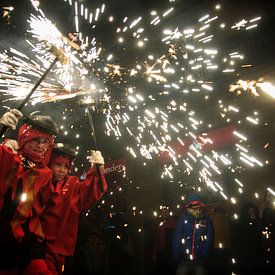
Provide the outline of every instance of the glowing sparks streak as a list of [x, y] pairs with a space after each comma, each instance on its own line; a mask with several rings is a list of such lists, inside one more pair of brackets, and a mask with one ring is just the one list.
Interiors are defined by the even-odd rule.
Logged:
[[247, 137], [246, 137], [242, 134], [236, 131], [233, 131], [233, 134], [241, 139], [245, 141], [247, 141]]
[[50, 44], [55, 45], [58, 47], [62, 47], [64, 43], [63, 42], [61, 38], [62, 36], [61, 32], [54, 26], [50, 20], [41, 16], [35, 17], [37, 16], [31, 15], [30, 19], [28, 21], [29, 24], [31, 29], [32, 30], [28, 32], [31, 32], [35, 38], [41, 41], [45, 41]]
[[161, 71], [160, 69], [154, 70], [155, 66], [159, 63], [156, 63], [151, 66], [150, 66], [146, 63], [145, 62], [146, 70], [144, 73], [144, 74], [149, 76], [148, 79], [150, 82], [152, 78], [158, 81], [164, 82], [168, 81], [167, 80], [164, 76], [160, 75]]
[[267, 189], [274, 197], [275, 195], [275, 191], [273, 190], [269, 187]]
[[257, 96], [261, 95], [258, 93], [261, 91], [265, 93], [271, 97], [275, 99], [275, 87], [269, 82], [258, 82], [255, 80], [249, 81], [241, 80], [242, 79], [238, 80], [236, 84], [234, 84], [230, 85], [229, 90], [230, 92], [241, 91], [250, 92], [254, 95]]
[[275, 99], [275, 89], [274, 85], [270, 84], [272, 83], [266, 82], [262, 82], [264, 83], [258, 83], [256, 84], [257, 86], [258, 87], [265, 93], [270, 96], [274, 99]]
[[167, 10], [167, 11], [163, 13], [163, 17], [165, 17], [171, 13], [174, 9], [173, 7]]
[[256, 125], [259, 123], [258, 119], [254, 119], [254, 118], [247, 116], [249, 117], [246, 117], [247, 120], [252, 123]]
[[166, 169], [165, 167], [165, 172], [172, 180], [173, 176], [167, 167]]
[[234, 145], [239, 148], [241, 150], [247, 153], [248, 153], [248, 150], [239, 144]]
[[138, 157], [137, 156], [133, 149], [131, 147], [127, 147], [127, 151], [128, 149], [129, 151], [134, 158]]
[[137, 25], [142, 19], [142, 17], [140, 17], [138, 18], [131, 23], [129, 27], [131, 29]]
[[229, 106], [229, 108], [228, 109], [238, 113], [239, 111], [239, 109], [233, 106]]
[[239, 158], [245, 163], [252, 167], [254, 167], [254, 164], [248, 159], [242, 156]]

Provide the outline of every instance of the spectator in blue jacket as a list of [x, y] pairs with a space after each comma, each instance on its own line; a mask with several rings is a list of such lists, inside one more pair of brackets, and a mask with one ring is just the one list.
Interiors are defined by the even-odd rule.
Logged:
[[204, 204], [202, 201], [201, 197], [195, 194], [192, 194], [187, 197], [187, 202], [185, 206], [185, 209], [177, 224], [173, 238], [173, 255], [175, 260], [179, 263], [177, 270], [176, 275], [184, 275], [189, 274], [202, 275], [206, 273], [205, 261], [211, 250], [214, 236], [212, 221], [211, 220], [206, 213]]

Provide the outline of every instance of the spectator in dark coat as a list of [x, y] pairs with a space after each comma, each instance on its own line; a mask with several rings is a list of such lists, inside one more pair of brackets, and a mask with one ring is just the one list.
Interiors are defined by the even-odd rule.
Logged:
[[205, 205], [197, 194], [191, 194], [187, 199], [186, 207], [177, 225], [173, 238], [173, 251], [174, 259], [179, 262], [176, 274], [178, 275], [193, 274], [205, 274], [206, 272], [205, 262], [211, 250], [213, 241], [213, 227], [211, 219], [207, 215], [204, 210]]

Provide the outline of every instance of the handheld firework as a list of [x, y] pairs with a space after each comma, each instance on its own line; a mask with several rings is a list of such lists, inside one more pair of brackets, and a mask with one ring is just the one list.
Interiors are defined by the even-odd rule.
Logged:
[[[96, 135], [94, 126], [92, 114], [93, 108], [94, 107], [90, 104], [89, 106], [88, 104], [87, 111], [89, 123], [91, 130], [91, 135], [92, 137], [94, 150], [98, 150]], [[103, 182], [100, 171], [100, 165], [98, 164], [96, 164], [96, 167], [99, 178], [100, 187], [102, 192], [104, 192], [104, 187]]]
[[[20, 112], [26, 104], [30, 99], [33, 94], [39, 86], [41, 83], [46, 77], [51, 70], [58, 61], [62, 64], [66, 64], [68, 61], [62, 50], [61, 50], [54, 46], [52, 46], [50, 47], [50, 51], [55, 57], [55, 58], [51, 63], [49, 67], [47, 68], [43, 74], [30, 91], [25, 98], [16, 109], [18, 109]], [[8, 127], [4, 125], [0, 125], [0, 137], [2, 137], [8, 128]]]

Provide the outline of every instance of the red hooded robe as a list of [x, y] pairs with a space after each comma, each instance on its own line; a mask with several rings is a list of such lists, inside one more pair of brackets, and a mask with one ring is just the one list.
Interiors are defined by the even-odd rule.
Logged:
[[[17, 154], [13, 153], [11, 149], [3, 145], [0, 145], [0, 163], [1, 167], [0, 172], [0, 218], [2, 223], [9, 223], [14, 237], [17, 241], [21, 242], [25, 234], [23, 226], [27, 221], [29, 231], [35, 234], [38, 240], [44, 239], [44, 236], [39, 218], [45, 203], [49, 195], [52, 172], [47, 166], [54, 144], [54, 136], [40, 131], [26, 124], [25, 124], [20, 128], [18, 137], [19, 145], [19, 153]], [[32, 159], [32, 156], [24, 153], [24, 145], [31, 140], [38, 137], [47, 138], [50, 142], [50, 147], [43, 159]], [[11, 219], [7, 220], [3, 210], [6, 206], [7, 209], [6, 193], [11, 190], [11, 200], [14, 201], [18, 187], [19, 182], [22, 183], [22, 194], [18, 194], [20, 199], [12, 215]], [[25, 158], [32, 161], [33, 167], [26, 167], [23, 163]]]
[[55, 254], [60, 254], [64, 256], [68, 256], [73, 255], [77, 238], [78, 224], [78, 217], [81, 212], [87, 210], [96, 202], [100, 199], [107, 189], [107, 184], [103, 174], [103, 169], [101, 169], [101, 176], [103, 183], [103, 191], [101, 190], [99, 182], [99, 177], [95, 167], [88, 171], [85, 181], [80, 181], [78, 177], [72, 176], [67, 176], [64, 180], [58, 181], [56, 187], [52, 186], [52, 191], [49, 202], [41, 217], [41, 219], [47, 242], [47, 249]]

